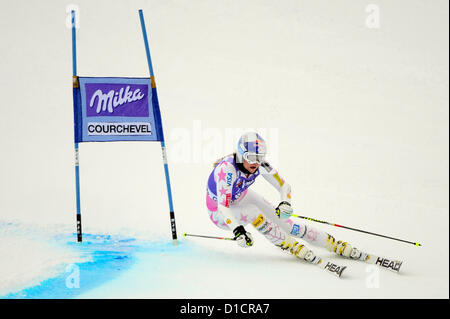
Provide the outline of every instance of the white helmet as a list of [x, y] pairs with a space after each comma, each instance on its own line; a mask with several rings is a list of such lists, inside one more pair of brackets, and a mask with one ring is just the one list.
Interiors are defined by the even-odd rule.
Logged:
[[244, 160], [251, 164], [257, 163], [260, 164], [264, 161], [265, 156], [267, 152], [266, 143], [260, 135], [255, 132], [248, 132], [243, 135], [240, 138], [237, 145], [237, 150], [236, 155], [238, 163], [243, 163]]

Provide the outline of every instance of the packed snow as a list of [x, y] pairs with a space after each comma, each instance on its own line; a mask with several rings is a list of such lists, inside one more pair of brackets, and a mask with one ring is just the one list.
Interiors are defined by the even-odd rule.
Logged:
[[[179, 0], [118, 2], [77, 0], [76, 4], [54, 0], [35, 2], [5, 0], [0, 3], [0, 69], [1, 73], [0, 160], [0, 298], [449, 298], [448, 242], [449, 226], [448, 2], [443, 0], [311, 1], [290, 0], [279, 2], [264, 0], [236, 1]], [[250, 227], [256, 245], [246, 250], [229, 241], [182, 237], [183, 232], [215, 236], [232, 236], [211, 223], [205, 209], [205, 186], [214, 160], [232, 152], [240, 133], [250, 128], [259, 130], [268, 142], [271, 162], [292, 187], [294, 211], [298, 214], [421, 243], [421, 247], [306, 221], [365, 251], [404, 261], [400, 274], [336, 256], [323, 249], [310, 246], [316, 254], [348, 267], [340, 280], [276, 248]], [[81, 200], [84, 242], [76, 243], [71, 40], [69, 13], [74, 8], [80, 16], [77, 32], [78, 75], [87, 76], [149, 76], [137, 10], [144, 9], [166, 139], [179, 245], [172, 245], [166, 187], [159, 143], [80, 143]], [[261, 179], [251, 187], [276, 205], [279, 198], [275, 189]], [[379, 16], [378, 25], [373, 21], [374, 8], [367, 5], [375, 3]]]

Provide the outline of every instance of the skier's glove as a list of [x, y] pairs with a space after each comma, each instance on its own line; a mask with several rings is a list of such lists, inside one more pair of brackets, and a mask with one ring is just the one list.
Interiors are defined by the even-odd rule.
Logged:
[[281, 219], [285, 219], [289, 218], [293, 214], [293, 210], [290, 204], [286, 201], [282, 201], [278, 206], [276, 209], [276, 215]]
[[235, 235], [234, 239], [238, 244], [240, 246], [245, 248], [249, 247], [253, 245], [253, 239], [250, 233], [246, 231], [242, 225], [240, 225], [233, 230], [234, 235]]

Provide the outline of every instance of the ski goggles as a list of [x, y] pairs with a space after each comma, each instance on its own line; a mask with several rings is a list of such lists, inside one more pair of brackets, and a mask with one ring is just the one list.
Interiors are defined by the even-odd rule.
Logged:
[[243, 156], [244, 160], [245, 160], [250, 164], [260, 164], [264, 161], [265, 157], [265, 154], [259, 154], [247, 152], [245, 152]]

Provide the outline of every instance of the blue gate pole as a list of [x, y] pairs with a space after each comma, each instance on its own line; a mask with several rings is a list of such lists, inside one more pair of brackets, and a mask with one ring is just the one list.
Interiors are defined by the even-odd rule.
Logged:
[[[80, 195], [80, 186], [79, 155], [79, 149], [77, 140], [75, 139], [74, 145], [75, 153], [75, 169], [76, 191], [76, 218], [77, 226], [76, 224], [77, 234], [77, 241], [82, 242], [81, 212]], [[76, 90], [78, 89], [79, 85], [77, 74], [76, 49], [76, 28], [75, 11], [73, 10], [71, 11], [72, 33], [72, 51], [73, 73], [73, 90], [74, 108], [76, 104]], [[78, 135], [75, 131], [75, 138]], [[73, 120], [76, 121], [76, 118]]]
[[153, 69], [149, 47], [144, 19], [142, 10], [139, 10], [140, 21], [143, 35], [147, 58], [150, 76], [152, 89], [152, 97], [158, 111], [155, 115], [159, 121], [160, 125], [160, 129], [158, 133], [161, 144], [162, 153], [166, 182], [168, 197], [170, 213], [170, 218], [173, 244], [176, 245], [178, 244], [174, 213], [169, 173], [164, 137], [161, 116], [159, 110], [159, 103], [157, 95], [155, 79]]

